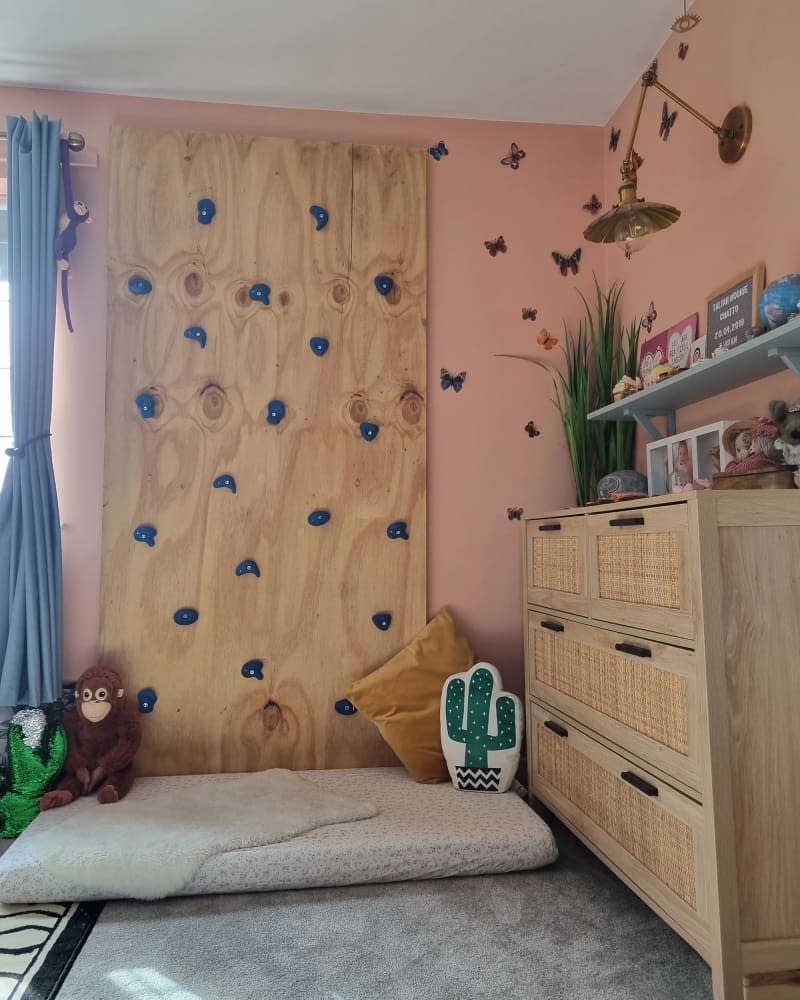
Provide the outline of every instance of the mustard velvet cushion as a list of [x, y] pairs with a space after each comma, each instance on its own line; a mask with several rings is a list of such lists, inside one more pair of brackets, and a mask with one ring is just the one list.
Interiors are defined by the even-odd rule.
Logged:
[[384, 665], [354, 684], [345, 695], [359, 711], [377, 725], [384, 739], [416, 781], [422, 783], [435, 783], [449, 780], [448, 768], [442, 752], [439, 717], [441, 693], [445, 680], [453, 674], [468, 670], [476, 661], [468, 640], [459, 630], [448, 608], [443, 608], [411, 642]]

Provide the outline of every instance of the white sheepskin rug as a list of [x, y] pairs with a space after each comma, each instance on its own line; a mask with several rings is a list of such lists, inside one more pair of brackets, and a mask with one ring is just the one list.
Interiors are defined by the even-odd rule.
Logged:
[[179, 893], [209, 857], [224, 852], [282, 842], [322, 826], [372, 818], [379, 811], [372, 805], [329, 792], [287, 770], [275, 769], [251, 774], [209, 775], [207, 781], [176, 789], [176, 778], [139, 778], [123, 801], [105, 805], [83, 798], [57, 811], [64, 819], [36, 836], [41, 866], [60, 883], [66, 880], [99, 895], [154, 900]]

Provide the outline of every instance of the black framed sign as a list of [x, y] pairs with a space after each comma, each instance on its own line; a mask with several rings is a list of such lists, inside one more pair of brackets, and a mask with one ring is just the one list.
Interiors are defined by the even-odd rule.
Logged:
[[707, 356], [712, 357], [721, 350], [728, 350], [750, 339], [752, 330], [758, 323], [758, 302], [764, 287], [764, 265], [760, 263], [728, 282], [706, 299], [707, 322], [706, 326], [707, 348]]

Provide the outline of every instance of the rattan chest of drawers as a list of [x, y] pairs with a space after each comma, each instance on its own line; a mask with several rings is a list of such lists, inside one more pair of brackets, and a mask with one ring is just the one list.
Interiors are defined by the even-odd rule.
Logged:
[[524, 554], [529, 786], [532, 794], [557, 814], [587, 845], [712, 964], [715, 1000], [800, 1000], [800, 810], [800, 620], [793, 591], [800, 574], [800, 491], [703, 492], [540, 515], [526, 519]]

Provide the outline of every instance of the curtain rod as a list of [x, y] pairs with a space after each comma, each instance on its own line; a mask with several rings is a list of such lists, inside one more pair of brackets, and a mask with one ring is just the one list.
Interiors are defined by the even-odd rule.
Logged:
[[[83, 150], [85, 146], [85, 141], [84, 136], [80, 133], [71, 131], [66, 136], [69, 148], [72, 152], [78, 152]], [[7, 132], [4, 130], [0, 130], [0, 140], [7, 140]]]

